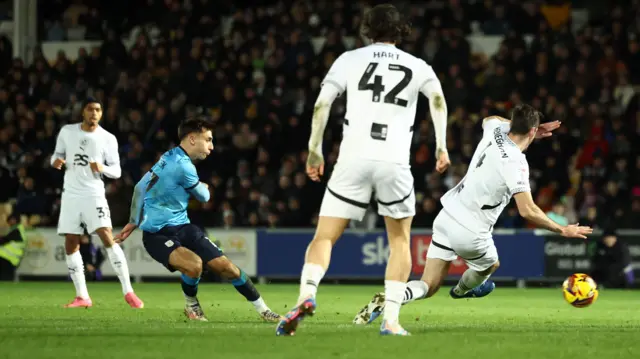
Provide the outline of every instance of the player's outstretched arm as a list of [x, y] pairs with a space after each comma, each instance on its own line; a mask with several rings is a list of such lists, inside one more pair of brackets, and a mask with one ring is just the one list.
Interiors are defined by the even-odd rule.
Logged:
[[584, 226], [574, 225], [563, 226], [559, 225], [549, 218], [546, 215], [534, 202], [532, 198], [531, 193], [527, 191], [528, 192], [521, 192], [514, 195], [518, 210], [522, 217], [534, 223], [537, 227], [549, 230], [569, 238], [588, 238], [585, 236], [593, 232], [592, 228]]
[[[550, 122], [542, 123], [538, 126], [538, 130], [536, 134], [536, 139], [546, 138], [552, 136], [552, 132], [560, 127], [561, 123], [560, 121], [552, 121]], [[490, 116], [483, 119], [483, 128], [488, 121], [495, 120], [502, 122], [511, 123], [511, 121], [505, 118], [498, 116]]]

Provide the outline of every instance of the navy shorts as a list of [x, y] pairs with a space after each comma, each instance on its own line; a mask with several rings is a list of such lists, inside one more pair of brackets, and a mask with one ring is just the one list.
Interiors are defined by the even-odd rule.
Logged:
[[182, 246], [194, 252], [201, 258], [203, 263], [207, 263], [213, 259], [223, 256], [223, 252], [213, 243], [208, 239], [203, 231], [198, 226], [191, 224], [183, 224], [185, 225], [163, 227], [160, 231], [154, 233], [143, 231], [142, 241], [145, 248], [148, 253], [153, 259], [162, 264], [171, 272], [177, 271], [169, 263], [169, 255], [176, 249]]

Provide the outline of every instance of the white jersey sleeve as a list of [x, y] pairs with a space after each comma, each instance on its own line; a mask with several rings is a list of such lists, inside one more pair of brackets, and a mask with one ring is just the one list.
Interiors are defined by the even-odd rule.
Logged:
[[483, 130], [483, 138], [489, 137], [493, 137], [493, 132], [498, 126], [503, 133], [508, 133], [510, 128], [510, 123], [499, 119], [496, 117], [489, 117], [484, 119], [482, 124]]
[[52, 155], [50, 161], [50, 163], [52, 166], [56, 159], [65, 159], [66, 153], [65, 135], [66, 133], [65, 127], [62, 127], [57, 137], [55, 149], [53, 154]]
[[421, 75], [423, 79], [419, 87], [419, 91], [424, 95], [430, 98], [435, 94], [442, 94], [443, 92], [441, 85], [441, 83], [432, 67], [427, 64], [423, 61], [424, 69]]
[[431, 117], [433, 122], [436, 140], [436, 144], [437, 150], [442, 150], [446, 151], [446, 135], [448, 115], [448, 111], [441, 84], [435, 72], [431, 66], [422, 61], [424, 70], [420, 72], [423, 79], [419, 88], [420, 92], [429, 98], [429, 105]]
[[513, 195], [523, 192], [531, 192], [529, 177], [529, 166], [524, 156], [520, 159], [511, 159], [505, 163], [502, 169], [502, 173], [506, 186], [512, 196]]
[[322, 82], [322, 86], [325, 86], [326, 84], [330, 84], [337, 88], [339, 91], [338, 97], [339, 96], [346, 91], [347, 85], [348, 74], [349, 70], [348, 59], [349, 51], [342, 54], [335, 60]]
[[116, 179], [121, 176], [120, 157], [119, 159], [118, 143], [116, 137], [111, 134], [107, 134], [106, 143], [106, 148], [104, 154], [104, 163], [103, 172], [105, 176]]

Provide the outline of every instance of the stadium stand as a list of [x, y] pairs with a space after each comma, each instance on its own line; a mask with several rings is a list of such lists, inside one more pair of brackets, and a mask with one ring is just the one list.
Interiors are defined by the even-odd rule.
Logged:
[[[208, 113], [218, 124], [215, 134], [215, 153], [199, 166], [200, 176], [211, 184], [212, 200], [204, 205], [193, 203], [191, 220], [205, 226], [235, 227], [250, 226], [307, 227], [313, 225], [325, 186], [308, 181], [303, 172], [312, 109], [322, 77], [340, 52], [364, 45], [357, 32], [366, 1], [251, 1], [245, 8], [231, 1], [195, 0], [143, 0], [117, 2], [45, 1], [39, 10], [41, 45], [30, 59], [13, 58], [11, 41], [7, 36], [0, 37], [0, 154], [1, 218], [16, 210], [30, 225], [56, 225], [62, 174], [48, 167], [59, 126], [78, 120], [82, 100], [90, 94], [100, 99], [104, 107], [103, 126], [118, 137], [124, 176], [108, 183], [108, 197], [115, 227], [126, 224], [133, 185], [158, 157], [176, 141], [176, 126], [181, 119], [196, 112]], [[415, 26], [413, 35], [399, 46], [431, 63], [442, 81], [450, 113], [448, 143], [453, 165], [445, 176], [432, 175], [434, 143], [426, 98], [419, 103], [412, 161], [418, 204], [415, 226], [430, 227], [439, 208], [439, 197], [462, 178], [480, 132], [479, 120], [490, 114], [507, 116], [510, 108], [522, 101], [541, 109], [549, 120], [562, 120], [564, 125], [555, 137], [531, 147], [528, 154], [535, 200], [560, 221], [579, 222], [599, 227], [640, 228], [640, 117], [637, 92], [640, 82], [639, 1], [598, 2], [534, 1], [491, 1], [433, 0], [421, 2], [400, 2]], [[325, 155], [330, 169], [336, 158], [345, 107], [343, 98], [334, 104], [325, 142]], [[498, 228], [527, 228], [513, 207], [504, 212]]]

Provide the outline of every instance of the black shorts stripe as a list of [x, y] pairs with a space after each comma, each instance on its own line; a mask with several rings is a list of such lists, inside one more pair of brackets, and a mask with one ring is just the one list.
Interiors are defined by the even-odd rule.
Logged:
[[[454, 250], [448, 247], [438, 243], [432, 240], [431, 243], [433, 245], [444, 250], [450, 251], [455, 253], [457, 254]], [[470, 261], [477, 260], [482, 258], [488, 253], [486, 252], [481, 255], [473, 258], [465, 258], [461, 256], [460, 257], [465, 260]]]
[[488, 253], [486, 252], [481, 255], [477, 257], [466, 259], [468, 258], [462, 258], [469, 261], [471, 261], [481, 259], [483, 257]]
[[378, 203], [385, 206], [389, 206], [401, 203], [403, 202], [410, 197], [413, 192], [413, 187], [410, 192], [404, 197], [401, 199], [394, 201], [389, 202], [385, 202], [381, 201], [378, 199], [377, 200]]
[[332, 190], [328, 187], [327, 188], [328, 192], [332, 194], [333, 196], [342, 201], [352, 205], [360, 208], [367, 209], [369, 205], [368, 203], [359, 202], [345, 197], [338, 194]]
[[448, 247], [438, 243], [432, 240], [431, 243], [433, 245], [439, 248], [450, 251], [455, 253], [456, 252], [452, 249]]
[[496, 208], [501, 205], [502, 202], [500, 202], [494, 205], [483, 205], [481, 208], [481, 210], [491, 210]]

